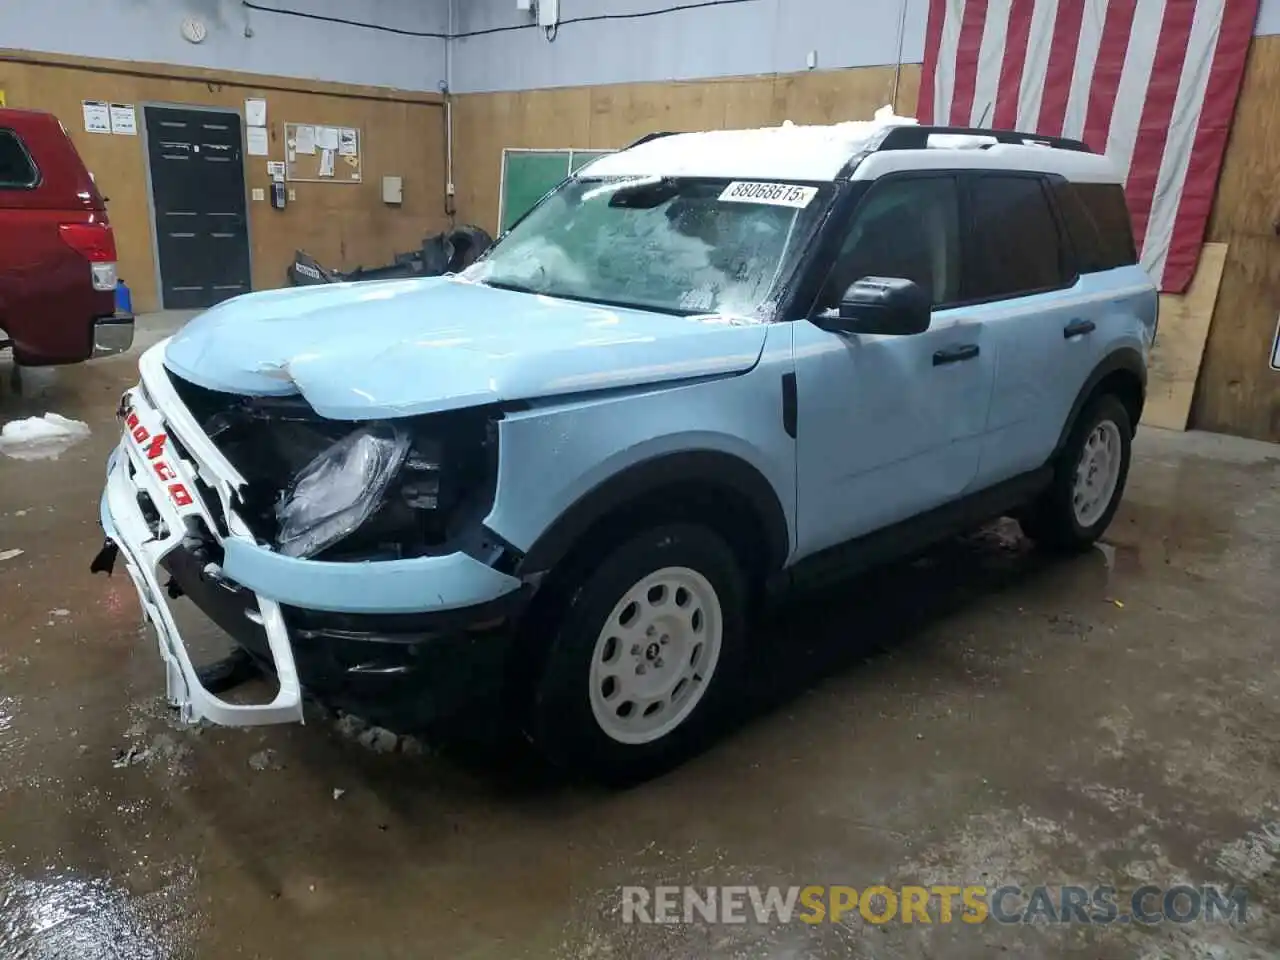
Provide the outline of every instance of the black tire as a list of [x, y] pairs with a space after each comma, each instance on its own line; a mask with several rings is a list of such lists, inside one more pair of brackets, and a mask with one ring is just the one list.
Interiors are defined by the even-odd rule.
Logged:
[[[545, 756], [560, 768], [618, 788], [650, 779], [678, 765], [708, 744], [720, 727], [740, 677], [745, 647], [747, 582], [737, 558], [719, 535], [700, 525], [673, 522], [640, 533], [603, 557], [572, 584], [534, 689], [528, 723], [529, 737]], [[651, 574], [669, 567], [685, 567], [701, 575], [711, 586], [719, 605], [722, 634], [720, 653], [699, 700], [685, 719], [662, 737], [645, 743], [624, 743], [604, 731], [594, 713], [591, 700], [591, 669], [598, 641], [608, 619], [630, 589]], [[617, 656], [636, 656], [628, 649], [619, 651]]]
[[[1133, 428], [1128, 411], [1117, 397], [1107, 394], [1094, 399], [1082, 412], [1057, 461], [1052, 485], [1018, 518], [1024, 533], [1046, 548], [1066, 552], [1076, 552], [1089, 548], [1108, 527], [1122, 499], [1130, 466]], [[1086, 443], [1097, 427], [1107, 421], [1114, 424], [1119, 434], [1121, 456], [1117, 481], [1109, 503], [1101, 515], [1087, 527], [1080, 523], [1074, 505], [1074, 490], [1077, 471]]]

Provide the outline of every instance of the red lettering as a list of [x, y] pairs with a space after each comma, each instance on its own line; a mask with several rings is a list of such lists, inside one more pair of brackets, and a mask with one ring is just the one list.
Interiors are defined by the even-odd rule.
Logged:
[[145, 453], [148, 458], [153, 460], [159, 457], [163, 451], [167, 438], [164, 432], [153, 436], [150, 443], [145, 450]]
[[137, 426], [132, 433], [133, 439], [139, 444], [140, 444], [146, 441], [150, 435], [144, 426]]
[[153, 466], [154, 471], [161, 481], [167, 481], [176, 479], [177, 475], [173, 468], [163, 461], [158, 461]]
[[177, 506], [181, 507], [190, 506], [193, 502], [193, 498], [183, 484], [179, 483], [169, 484], [168, 491], [172, 500]]
[[125, 420], [126, 427], [131, 430], [137, 426], [139, 421], [136, 413], [131, 411], [130, 410]]

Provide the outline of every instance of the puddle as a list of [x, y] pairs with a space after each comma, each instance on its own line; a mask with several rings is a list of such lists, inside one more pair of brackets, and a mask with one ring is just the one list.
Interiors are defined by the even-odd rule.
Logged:
[[167, 869], [154, 890], [136, 897], [123, 885], [104, 877], [89, 876], [74, 870], [49, 871], [35, 878], [22, 877], [0, 864], [0, 956], [30, 958], [34, 960], [75, 960], [104, 957], [126, 960], [158, 960], [176, 955], [188, 948], [197, 924], [189, 903], [194, 877], [189, 869]]
[[67, 418], [55, 413], [47, 413], [42, 417], [34, 417], [8, 422], [0, 431], [0, 452], [13, 459], [24, 460], [55, 459], [75, 444], [89, 437], [90, 433], [89, 427], [84, 422]]

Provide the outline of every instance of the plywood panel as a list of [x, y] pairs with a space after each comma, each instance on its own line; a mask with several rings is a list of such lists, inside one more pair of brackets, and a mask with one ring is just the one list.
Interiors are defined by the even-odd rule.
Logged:
[[[622, 84], [504, 93], [462, 95], [455, 99], [455, 176], [459, 219], [493, 229], [497, 225], [499, 170], [503, 147], [562, 148], [573, 147], [618, 148], [647, 133], [662, 130], [683, 131], [775, 125], [787, 120], [799, 123], [819, 123], [868, 118], [893, 97], [895, 70], [893, 66], [686, 82]], [[903, 66], [899, 80], [898, 112], [911, 113], [919, 85], [919, 65]]]
[[1228, 244], [1212, 243], [1204, 246], [1191, 285], [1184, 295], [1162, 295], [1160, 299], [1160, 318], [1158, 336], [1151, 355], [1147, 396], [1143, 417], [1144, 424], [1176, 430], [1186, 430], [1208, 333], [1219, 291], [1228, 250]]
[[1280, 217], [1280, 112], [1275, 108], [1280, 95], [1280, 35], [1253, 39], [1209, 230], [1209, 239], [1230, 244], [1190, 420], [1194, 427], [1280, 442], [1280, 374], [1269, 368], [1269, 354], [1280, 305], [1280, 240], [1276, 232]]
[[[50, 63], [15, 62], [0, 55], [0, 88], [5, 88], [9, 106], [49, 110], [61, 118], [109, 202], [108, 212], [116, 231], [121, 274], [133, 291], [135, 310], [151, 310], [158, 306], [143, 138], [84, 134], [80, 101], [91, 99], [137, 104], [152, 103], [225, 107], [242, 113], [245, 97], [264, 97], [268, 102], [271, 156], [246, 158], [247, 187], [269, 188], [266, 160], [284, 160], [283, 123], [289, 121], [319, 122], [360, 128], [364, 182], [356, 186], [304, 183], [291, 184], [297, 195], [284, 211], [274, 211], [266, 201], [249, 202], [249, 230], [255, 289], [282, 286], [295, 247], [302, 246], [329, 266], [344, 267], [389, 261], [394, 252], [414, 248], [425, 234], [447, 228], [444, 206], [444, 136], [442, 110], [437, 98], [329, 84], [312, 84], [294, 89], [281, 79], [219, 76], [219, 83], [202, 78], [209, 71], [182, 71], [148, 74], [142, 65], [100, 74], [80, 67], [76, 58], [52, 58]], [[392, 208], [381, 202], [380, 181], [388, 173], [404, 177], [404, 204]]]

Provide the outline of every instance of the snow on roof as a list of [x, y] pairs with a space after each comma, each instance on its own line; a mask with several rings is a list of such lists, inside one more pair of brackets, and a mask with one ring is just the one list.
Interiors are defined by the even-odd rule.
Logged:
[[797, 125], [788, 121], [777, 127], [675, 134], [661, 137], [598, 159], [582, 169], [579, 174], [594, 176], [640, 176], [644, 175], [726, 177], [749, 179], [789, 179], [805, 181], [833, 181], [853, 155], [869, 146], [890, 126], [917, 123], [914, 119], [896, 116], [887, 105], [876, 112], [874, 120], [845, 122], [828, 125]]
[[[916, 124], [916, 119], [895, 115], [890, 106], [884, 106], [868, 121], [849, 121], [827, 125], [797, 125], [788, 121], [776, 127], [669, 134], [599, 158], [578, 171], [579, 175], [608, 177], [679, 176], [766, 180], [833, 181], [854, 156], [876, 143], [889, 127]], [[917, 168], [998, 168], [1057, 173], [1071, 180], [1093, 182], [1121, 182], [1120, 174], [1105, 156], [1038, 145], [996, 144], [993, 137], [965, 134], [936, 134], [929, 137], [929, 150], [894, 150], [872, 154], [853, 173], [854, 180], [875, 179], [894, 170]]]

